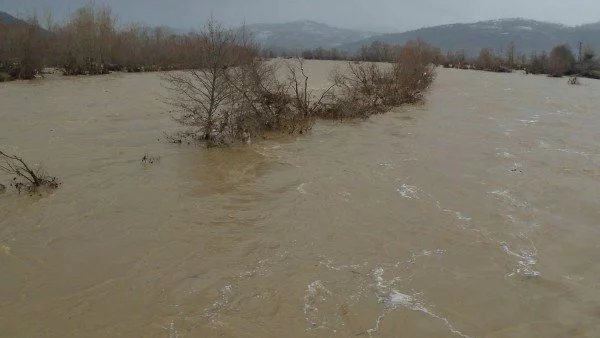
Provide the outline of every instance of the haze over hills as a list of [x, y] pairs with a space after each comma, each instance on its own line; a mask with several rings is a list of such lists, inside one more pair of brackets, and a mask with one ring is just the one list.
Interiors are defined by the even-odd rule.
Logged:
[[300, 49], [313, 49], [319, 47], [327, 48], [338, 47], [344, 44], [363, 40], [375, 35], [376, 33], [364, 31], [336, 28], [325, 24], [312, 21], [293, 21], [295, 22], [271, 24], [257, 24], [245, 26], [253, 33], [256, 40], [264, 47], [293, 50]]

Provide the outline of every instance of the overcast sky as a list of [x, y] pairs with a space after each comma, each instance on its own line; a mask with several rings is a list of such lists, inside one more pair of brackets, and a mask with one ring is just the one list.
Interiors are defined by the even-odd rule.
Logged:
[[[281, 22], [297, 20], [313, 20], [344, 28], [370, 29], [404, 31], [428, 26], [460, 22], [467, 22], [510, 17], [520, 17], [573, 25], [600, 21], [600, 0], [410, 0], [229, 0], [95, 0], [95, 4], [109, 4], [121, 22], [141, 22], [150, 25], [165, 25], [177, 28], [199, 28], [206, 19], [212, 14], [226, 25], [237, 25], [245, 21], [247, 24]], [[0, 9], [14, 15], [23, 15], [37, 8], [38, 12], [49, 7], [59, 20], [75, 9], [91, 2], [88, 0], [0, 0]]]

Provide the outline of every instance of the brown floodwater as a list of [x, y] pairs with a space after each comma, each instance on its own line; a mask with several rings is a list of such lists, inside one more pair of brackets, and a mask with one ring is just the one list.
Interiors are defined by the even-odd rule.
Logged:
[[[423, 105], [403, 107], [365, 121], [350, 123], [319, 122], [307, 136], [256, 141], [250, 146], [211, 150], [163, 142], [163, 132], [177, 129], [161, 99], [165, 93], [158, 74], [114, 74], [102, 77], [50, 78], [41, 81], [0, 84], [0, 148], [40, 164], [64, 183], [54, 194], [33, 197], [9, 191], [0, 195], [0, 337], [575, 337], [600, 337], [600, 121], [600, 81], [582, 80], [583, 86], [568, 86], [565, 79], [438, 69], [439, 77]], [[309, 62], [314, 87], [324, 87], [332, 62]], [[140, 160], [145, 153], [161, 157], [160, 163], [144, 167]]]

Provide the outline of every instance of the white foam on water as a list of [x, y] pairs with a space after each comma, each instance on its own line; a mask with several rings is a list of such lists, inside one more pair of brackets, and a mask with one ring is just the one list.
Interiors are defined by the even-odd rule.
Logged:
[[396, 290], [393, 290], [388, 301], [388, 305], [397, 308], [403, 307], [413, 311], [421, 312], [426, 314], [432, 317], [440, 320], [444, 322], [445, 326], [454, 334], [462, 337], [469, 338], [471, 337], [455, 329], [448, 319], [435, 314], [422, 304], [415, 300], [413, 296], [401, 293]]
[[471, 221], [473, 219], [464, 215], [460, 212], [448, 209], [444, 209], [443, 211], [449, 213], [454, 214], [455, 217], [459, 220], [467, 223]]
[[6, 254], [12, 256], [11, 250], [12, 251], [11, 247], [3, 243], [1, 244], [0, 245], [0, 250], [4, 251], [5, 253]]
[[565, 276], [561, 277], [567, 280], [572, 281], [580, 282], [584, 280], [584, 277], [578, 276], [565, 275]]
[[177, 338], [181, 337], [178, 331], [175, 326], [175, 324], [173, 320], [171, 320], [171, 321], [167, 327], [163, 327], [168, 333], [168, 337], [171, 338]]
[[393, 307], [394, 306], [412, 307], [413, 300], [412, 296], [407, 295], [394, 290], [392, 293], [388, 302], [389, 305]]
[[549, 115], [554, 115], [565, 116], [569, 116], [575, 114], [572, 112], [568, 111], [556, 110], [556, 112], [554, 113], [549, 113]]
[[505, 202], [511, 205], [516, 207], [525, 209], [529, 207], [528, 203], [524, 201], [521, 201], [515, 197], [511, 195], [510, 191], [508, 190], [495, 190], [489, 193], [491, 194]]
[[347, 270], [356, 270], [361, 268], [361, 265], [356, 264], [335, 266], [331, 260], [323, 260], [319, 262], [319, 265], [324, 266], [330, 270], [338, 271]]
[[344, 201], [349, 202], [352, 195], [351, 193], [347, 191], [342, 191], [344, 192], [340, 192], [339, 194], [342, 198]]
[[418, 187], [405, 184], [404, 183], [401, 187], [396, 189], [396, 190], [403, 198], [412, 199], [420, 199], [420, 198], [419, 194], [420, 190]]
[[499, 157], [510, 159], [510, 158], [514, 158], [515, 156], [512, 154], [508, 152], [504, 151], [505, 152], [498, 152], [495, 154]]
[[[455, 329], [451, 322], [446, 318], [438, 315], [433, 312], [415, 298], [415, 295], [410, 295], [401, 292], [394, 288], [393, 287], [396, 283], [397, 278], [387, 281], [383, 277], [385, 270], [381, 267], [377, 267], [373, 272], [373, 276], [375, 280], [379, 302], [384, 305], [384, 313], [378, 317], [374, 327], [366, 331], [370, 337], [379, 330], [381, 323], [385, 316], [396, 309], [403, 308], [423, 313], [431, 317], [442, 321], [448, 330], [453, 334], [462, 337], [469, 338], [471, 337]], [[432, 254], [424, 249], [423, 254], [427, 256]]]
[[209, 319], [215, 325], [222, 325], [223, 323], [219, 321], [219, 313], [223, 310], [228, 306], [231, 299], [233, 295], [232, 286], [231, 284], [228, 284], [220, 290], [221, 297], [213, 302], [212, 306], [204, 309], [204, 316]]
[[394, 265], [394, 267], [398, 267], [404, 263], [415, 264], [418, 258], [424, 257], [428, 257], [433, 255], [437, 255], [440, 256], [446, 254], [446, 251], [442, 249], [437, 249], [432, 251], [430, 250], [423, 250], [419, 253], [412, 253], [410, 258], [407, 261], [403, 262], [399, 262]]
[[538, 144], [540, 148], [547, 149], [551, 147], [550, 144], [542, 140], [538, 140]]
[[522, 119], [516, 120], [522, 123], [528, 125], [535, 124], [540, 121], [538, 120], [540, 119], [534, 118], [532, 119]]
[[507, 275], [510, 277], [517, 275], [519, 275], [530, 278], [541, 276], [539, 272], [533, 269], [537, 262], [536, 258], [537, 254], [537, 249], [533, 248], [532, 250], [522, 249], [520, 250], [520, 254], [512, 251], [509, 246], [507, 242], [501, 242], [500, 245], [504, 252], [514, 257], [518, 258], [517, 265], [513, 270], [513, 271]]
[[318, 310], [317, 303], [320, 302], [326, 301], [326, 296], [330, 296], [332, 293], [324, 285], [322, 281], [317, 280], [307, 285], [307, 289], [305, 293], [304, 300], [304, 305], [303, 309], [307, 323], [309, 324], [309, 328], [307, 328], [307, 331], [326, 327], [327, 323], [326, 319], [319, 320], [318, 315]]
[[588, 156], [589, 158], [589, 154], [586, 153], [581, 151], [578, 151], [570, 149], [553, 149], [556, 151], [562, 152], [566, 153], [579, 155], [587, 158]]
[[297, 187], [297, 191], [301, 193], [302, 194], [306, 195], [307, 193], [305, 189], [305, 188], [308, 183], [307, 184], [306, 182], [301, 184]]

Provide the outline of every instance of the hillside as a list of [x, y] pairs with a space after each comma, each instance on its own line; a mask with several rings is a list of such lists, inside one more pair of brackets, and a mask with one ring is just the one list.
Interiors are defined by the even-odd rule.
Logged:
[[22, 22], [23, 21], [5, 12], [1, 11], [0, 12], [0, 24], [14, 24]]
[[374, 40], [392, 44], [402, 44], [409, 40], [420, 38], [440, 48], [444, 51], [455, 51], [463, 49], [470, 55], [475, 55], [481, 48], [492, 48], [496, 50], [501, 50], [514, 40], [518, 52], [527, 53], [534, 51], [550, 51], [556, 44], [568, 43], [573, 47], [577, 46], [579, 41], [600, 47], [600, 23], [571, 27], [565, 25], [522, 19], [503, 19], [466, 24], [455, 24], [424, 28], [403, 33], [376, 35], [360, 41], [344, 44], [342, 48], [353, 51], [358, 50], [361, 46], [370, 45]]
[[333, 47], [337, 47], [343, 44], [359, 41], [374, 35], [376, 33], [335, 28], [328, 25], [311, 21], [296, 21], [293, 22], [277, 24], [259, 24], [246, 26], [254, 35], [257, 41], [264, 47], [293, 50], [300, 49], [313, 49], [319, 47], [329, 48]]

